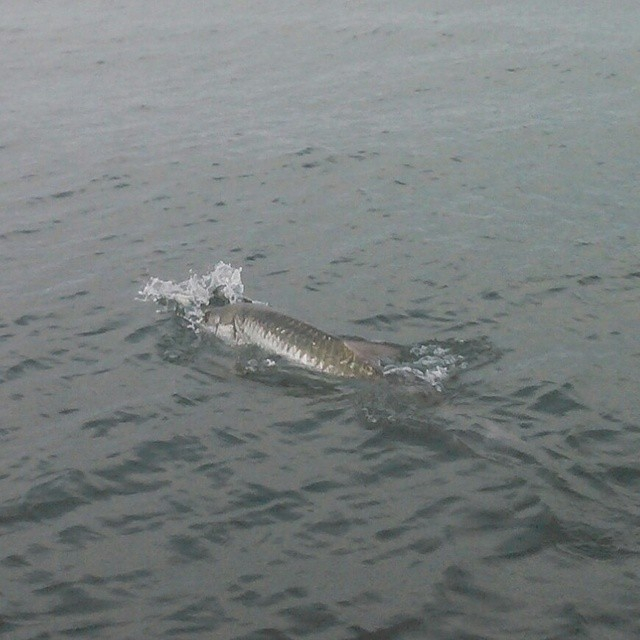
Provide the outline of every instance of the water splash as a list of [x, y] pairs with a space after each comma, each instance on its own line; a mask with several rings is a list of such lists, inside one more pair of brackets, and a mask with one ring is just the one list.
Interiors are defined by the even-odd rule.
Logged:
[[399, 363], [389, 363], [384, 367], [383, 372], [385, 376], [395, 376], [415, 381], [419, 380], [430, 385], [436, 390], [441, 392], [445, 381], [457, 370], [466, 368], [466, 359], [461, 355], [452, 353], [450, 349], [437, 344], [420, 344], [412, 347], [409, 351], [409, 356], [414, 359]]
[[243, 299], [244, 287], [241, 277], [241, 268], [235, 268], [228, 264], [221, 261], [214, 266], [213, 270], [203, 275], [191, 272], [189, 278], [181, 282], [165, 281], [153, 276], [139, 293], [142, 300], [150, 300], [162, 304], [175, 311], [184, 318], [188, 325], [194, 332], [198, 333], [202, 326], [204, 318], [204, 310], [213, 298], [222, 298], [229, 302], [235, 302]]

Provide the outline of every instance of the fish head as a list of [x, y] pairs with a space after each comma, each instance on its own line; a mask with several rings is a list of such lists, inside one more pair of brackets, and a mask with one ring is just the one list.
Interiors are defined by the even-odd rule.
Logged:
[[223, 306], [211, 306], [206, 310], [204, 318], [205, 325], [215, 336], [228, 343], [235, 343], [237, 340], [237, 325], [236, 321], [237, 315], [231, 305]]

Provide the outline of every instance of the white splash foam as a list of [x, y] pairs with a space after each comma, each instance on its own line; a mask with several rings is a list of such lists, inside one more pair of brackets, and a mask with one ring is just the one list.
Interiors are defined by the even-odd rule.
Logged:
[[241, 268], [235, 268], [228, 264], [221, 261], [215, 265], [212, 271], [203, 275], [191, 272], [189, 278], [179, 283], [165, 281], [155, 277], [151, 278], [139, 293], [143, 300], [151, 300], [165, 305], [176, 310], [184, 317], [188, 324], [194, 331], [199, 332], [204, 316], [204, 309], [209, 303], [214, 294], [225, 298], [230, 302], [235, 302], [243, 299], [244, 287], [241, 278]]
[[462, 369], [466, 367], [466, 363], [463, 357], [459, 355], [451, 354], [449, 350], [438, 345], [416, 345], [410, 349], [411, 355], [415, 357], [415, 361], [386, 365], [383, 372], [385, 376], [394, 375], [410, 379], [419, 380], [430, 385], [438, 391], [443, 391], [443, 385], [455, 369]]

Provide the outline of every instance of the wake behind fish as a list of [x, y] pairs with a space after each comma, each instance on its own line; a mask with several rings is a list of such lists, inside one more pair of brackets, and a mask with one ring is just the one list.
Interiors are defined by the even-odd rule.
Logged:
[[405, 362], [387, 364], [383, 370], [384, 375], [403, 378], [414, 381], [419, 380], [442, 392], [444, 384], [451, 376], [454, 371], [462, 370], [467, 367], [467, 362], [463, 356], [452, 352], [450, 348], [435, 343], [414, 345], [409, 350], [410, 359]]

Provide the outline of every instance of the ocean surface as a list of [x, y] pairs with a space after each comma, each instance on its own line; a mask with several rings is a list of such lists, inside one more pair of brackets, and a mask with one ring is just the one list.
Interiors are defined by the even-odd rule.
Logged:
[[[640, 6], [636, 1], [360, 1], [258, 2], [7, 0], [0, 22], [0, 637], [18, 640], [71, 638], [130, 639], [315, 640], [628, 640], [640, 637], [640, 82]], [[452, 357], [441, 386], [333, 379], [220, 345], [172, 310], [139, 294], [153, 278], [176, 283], [205, 275], [221, 261], [240, 269], [245, 294], [329, 332], [433, 350]]]

